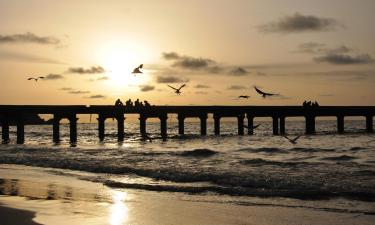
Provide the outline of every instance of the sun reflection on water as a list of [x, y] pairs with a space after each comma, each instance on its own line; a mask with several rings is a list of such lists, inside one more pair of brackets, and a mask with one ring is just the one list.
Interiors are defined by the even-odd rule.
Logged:
[[109, 210], [109, 223], [112, 225], [120, 225], [125, 224], [128, 218], [128, 208], [125, 203], [127, 199], [127, 193], [122, 191], [115, 190], [111, 191], [111, 192], [113, 204], [111, 206]]

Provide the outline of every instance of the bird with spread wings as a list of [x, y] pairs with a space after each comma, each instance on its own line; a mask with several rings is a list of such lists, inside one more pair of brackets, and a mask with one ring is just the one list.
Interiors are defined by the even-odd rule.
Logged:
[[289, 140], [289, 142], [293, 144], [297, 144], [297, 140], [303, 135], [300, 135], [292, 139], [287, 137], [288, 136], [282, 136], [285, 138], [288, 140]]
[[248, 95], [241, 95], [239, 96], [238, 97], [238, 98], [242, 98], [247, 99], [251, 97]]
[[260, 96], [261, 94], [263, 98], [266, 98], [268, 96], [275, 96], [280, 94], [274, 93], [268, 93], [263, 91], [258, 88], [259, 87], [254, 86], [254, 88], [258, 94], [259, 92]]
[[132, 74], [136, 75], [137, 74], [142, 74], [144, 73], [140, 70], [143, 69], [143, 64], [141, 64], [133, 70]]
[[185, 84], [182, 85], [178, 88], [176, 88], [172, 86], [168, 85], [167, 86], [173, 89], [174, 89], [176, 94], [179, 95], [181, 94], [181, 89], [187, 85]]
[[36, 82], [40, 79], [44, 79], [44, 77], [42, 76], [38, 77], [35, 77], [37, 78], [31, 77], [26, 80], [30, 80], [28, 81], [33, 80]]

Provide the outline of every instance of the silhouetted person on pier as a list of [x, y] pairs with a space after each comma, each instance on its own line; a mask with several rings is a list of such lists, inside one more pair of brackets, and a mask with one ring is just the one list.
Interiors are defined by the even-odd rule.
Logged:
[[132, 103], [131, 99], [129, 99], [127, 100], [125, 105], [128, 107], [132, 107], [133, 105], [133, 101]]
[[139, 107], [140, 106], [140, 102], [138, 98], [134, 103], [135, 108], [136, 107]]
[[151, 106], [149, 102], [146, 100], [144, 102], [144, 106], [146, 107], [150, 107]]
[[121, 100], [119, 99], [117, 99], [115, 103], [115, 106], [123, 106], [123, 104]]
[[307, 101], [305, 100], [302, 105], [304, 107], [308, 106], [307, 105]]

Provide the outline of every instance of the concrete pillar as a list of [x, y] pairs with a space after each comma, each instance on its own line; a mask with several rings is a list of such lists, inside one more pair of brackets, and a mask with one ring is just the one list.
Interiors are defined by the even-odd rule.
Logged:
[[73, 116], [69, 118], [68, 118], [70, 122], [70, 142], [72, 143], [76, 143], [77, 141], [77, 125], [78, 117], [77, 119], [75, 114], [74, 116]]
[[23, 117], [21, 114], [18, 119], [17, 117], [17, 144], [23, 144], [24, 142], [24, 122]]
[[161, 131], [161, 136], [164, 141], [167, 137], [167, 120], [168, 118], [166, 113], [165, 115], [163, 115], [159, 117], [160, 121]]
[[60, 142], [60, 134], [59, 130], [60, 124], [60, 120], [61, 118], [56, 115], [54, 115], [53, 122], [53, 142], [57, 143]]
[[221, 117], [219, 115], [215, 114], [214, 113], [213, 119], [214, 117], [214, 131], [215, 135], [220, 135], [220, 121]]
[[121, 114], [116, 117], [117, 123], [117, 127], [118, 131], [117, 133], [118, 141], [120, 142], [124, 140], [124, 121], [125, 119], [124, 114]]
[[178, 131], [179, 135], [183, 135], [184, 133], [184, 124], [185, 116], [179, 114], [178, 117]]
[[147, 117], [141, 115], [139, 119], [140, 123], [140, 133], [142, 136], [143, 137], [147, 136], [146, 135], [146, 123]]
[[308, 134], [315, 134], [315, 116], [312, 116], [310, 115], [305, 117], [306, 128], [305, 133]]
[[1, 122], [2, 126], [2, 141], [5, 143], [9, 142], [9, 122], [5, 115], [4, 116]]
[[202, 115], [198, 118], [200, 118], [200, 132], [201, 136], [206, 136], [207, 134], [207, 114], [203, 115]]
[[337, 117], [337, 125], [338, 133], [344, 133], [344, 116], [340, 115], [338, 116]]
[[278, 118], [279, 117], [276, 116], [272, 117], [273, 130], [273, 134], [276, 135], [280, 134], [279, 133], [279, 127]]
[[238, 134], [240, 135], [244, 135], [244, 115], [242, 114], [237, 116], [238, 126]]
[[373, 131], [373, 117], [372, 115], [368, 115], [367, 117], [366, 115], [366, 131], [372, 133]]
[[254, 133], [254, 128], [253, 130], [254, 122], [254, 117], [248, 114], [247, 113], [248, 126], [247, 124], [248, 128], [248, 135], [253, 135]]
[[280, 119], [280, 133], [281, 135], [285, 135], [286, 134], [285, 129], [285, 118], [286, 117], [282, 116], [278, 119]]
[[99, 117], [97, 118], [98, 122], [98, 130], [99, 140], [102, 141], [104, 140], [105, 134], [105, 120], [106, 118], [102, 115], [99, 114]]

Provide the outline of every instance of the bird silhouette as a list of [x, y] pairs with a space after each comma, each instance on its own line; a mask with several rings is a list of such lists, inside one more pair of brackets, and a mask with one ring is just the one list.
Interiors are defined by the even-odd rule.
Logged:
[[173, 89], [174, 89], [176, 94], [179, 95], [181, 94], [181, 91], [180, 91], [184, 86], [185, 88], [186, 84], [181, 85], [179, 88], [172, 87], [174, 86], [166, 85], [169, 87]]
[[285, 138], [288, 140], [289, 140], [289, 142], [293, 144], [297, 144], [297, 140], [303, 135], [300, 135], [296, 137], [292, 139], [291, 139], [286, 136], [282, 136]]
[[45, 77], [41, 76], [36, 78], [32, 77], [31, 77], [26, 80], [34, 80], [36, 82], [40, 79], [45, 79], [43, 78]]
[[239, 96], [238, 97], [238, 98], [242, 98], [247, 99], [251, 97], [247, 95], [241, 95]]
[[258, 94], [259, 92], [260, 96], [261, 94], [263, 98], [267, 98], [265, 97], [270, 96], [278, 95], [280, 94], [272, 93], [267, 93], [261, 90], [255, 86], [254, 87], [254, 88]]
[[141, 64], [133, 70], [132, 74], [136, 75], [137, 74], [142, 74], [143, 72], [139, 69], [143, 69], [143, 64]]

